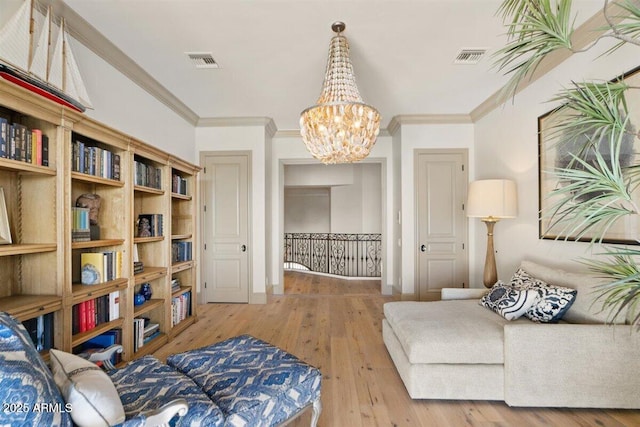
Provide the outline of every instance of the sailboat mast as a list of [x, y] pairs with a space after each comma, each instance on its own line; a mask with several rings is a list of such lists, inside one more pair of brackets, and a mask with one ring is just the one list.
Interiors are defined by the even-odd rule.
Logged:
[[50, 54], [51, 50], [52, 20], [52, 7], [48, 6], [48, 14], [49, 27], [48, 25], [49, 31], [47, 37], [47, 48], [46, 75], [46, 79], [47, 83], [49, 81], [50, 69], [50, 60], [51, 62]]
[[30, 0], [30, 4], [29, 27], [29, 41], [28, 64], [28, 69], [30, 69], [32, 64], [33, 58], [33, 38], [35, 30], [34, 6], [34, 1]]
[[61, 20], [61, 24], [60, 28], [59, 37], [62, 37], [62, 77], [63, 75], [62, 82], [62, 91], [67, 93], [67, 79], [64, 77], [67, 76], [66, 53], [66, 39], [63, 37], [65, 29], [65, 20], [62, 16]]

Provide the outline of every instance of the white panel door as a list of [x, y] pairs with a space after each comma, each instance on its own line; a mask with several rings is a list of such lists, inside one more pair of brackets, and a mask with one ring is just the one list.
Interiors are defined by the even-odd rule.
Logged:
[[203, 186], [204, 190], [204, 247], [202, 263], [205, 302], [226, 302], [249, 303], [249, 261], [250, 257], [249, 238], [249, 155], [205, 155], [204, 160]]
[[417, 245], [416, 249], [417, 259], [417, 297], [421, 300], [431, 300], [439, 298], [441, 287], [466, 287], [468, 282], [467, 229], [467, 219], [464, 211], [467, 183], [466, 152], [458, 150], [446, 151], [417, 151], [416, 162], [416, 183]]

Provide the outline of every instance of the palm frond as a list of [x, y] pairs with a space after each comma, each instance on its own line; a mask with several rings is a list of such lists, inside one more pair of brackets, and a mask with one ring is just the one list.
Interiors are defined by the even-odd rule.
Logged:
[[534, 2], [527, 0], [505, 0], [499, 10], [507, 27], [507, 33], [511, 41], [503, 48], [497, 51], [494, 56], [498, 58], [494, 64], [498, 69], [511, 77], [503, 89], [502, 94], [503, 99], [514, 94], [520, 82], [533, 74], [540, 63], [549, 53], [561, 49], [572, 49], [571, 36], [573, 32], [573, 22], [570, 18], [571, 0], [558, 0], [554, 8], [549, 0], [541, 0]]
[[562, 141], [567, 142], [573, 140], [580, 135], [585, 134], [591, 135], [593, 140], [598, 141], [604, 136], [613, 132], [627, 129], [625, 119], [628, 115], [628, 109], [625, 94], [629, 87], [622, 79], [614, 82], [586, 82], [580, 83], [572, 82], [573, 87], [562, 91], [550, 101], [562, 103], [557, 112], [558, 119], [550, 130], [551, 138], [557, 134], [562, 134]]
[[623, 247], [611, 247], [601, 254], [609, 258], [605, 260], [581, 260], [592, 272], [611, 281], [596, 288], [595, 292], [599, 294], [594, 300], [593, 304], [601, 303], [601, 311], [609, 311], [608, 321], [612, 324], [620, 315], [626, 315], [640, 330], [640, 315], [637, 311], [640, 298], [640, 268], [635, 260], [640, 256], [640, 250]]
[[621, 147], [625, 134], [623, 130], [611, 133], [606, 141], [608, 145], [607, 159], [599, 149], [590, 151], [592, 158], [586, 159], [573, 154], [568, 167], [555, 169], [549, 172], [557, 178], [559, 185], [547, 196], [551, 202], [548, 210], [542, 213], [543, 218], [549, 218], [549, 229], [560, 229], [560, 235], [583, 237], [588, 233], [594, 232], [592, 242], [600, 241], [612, 225], [622, 217], [639, 212], [630, 190], [632, 182], [621, 165]]
[[613, 23], [610, 19], [609, 21], [612, 32], [610, 36], [621, 39], [621, 41], [604, 54], [608, 54], [616, 50], [625, 44], [628, 43], [640, 44], [640, 6], [635, 0], [626, 0], [614, 3], [624, 11], [623, 19], [618, 23]]

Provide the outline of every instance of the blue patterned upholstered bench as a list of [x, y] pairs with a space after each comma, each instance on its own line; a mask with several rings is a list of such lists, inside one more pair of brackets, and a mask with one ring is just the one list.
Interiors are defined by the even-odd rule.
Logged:
[[313, 409], [311, 425], [316, 425], [321, 409], [320, 399], [321, 383], [321, 374], [319, 370], [303, 362], [294, 356], [272, 345], [248, 335], [241, 335], [210, 346], [167, 357], [167, 364], [191, 378], [222, 411], [225, 417], [225, 425], [236, 426], [265, 427], [279, 425], [291, 420], [308, 407]]

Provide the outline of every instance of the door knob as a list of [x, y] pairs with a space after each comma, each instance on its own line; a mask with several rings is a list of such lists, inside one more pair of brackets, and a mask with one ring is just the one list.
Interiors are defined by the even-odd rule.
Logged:
[[420, 251], [422, 252], [426, 252], [426, 244], [425, 246], [424, 244], [420, 246]]
[[246, 252], [247, 248], [247, 246], [243, 244], [242, 246], [241, 244], [241, 250], [242, 252]]

